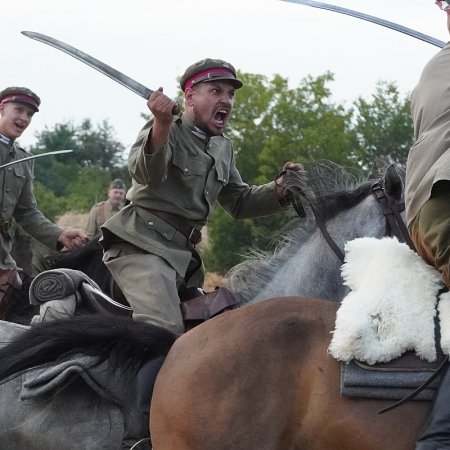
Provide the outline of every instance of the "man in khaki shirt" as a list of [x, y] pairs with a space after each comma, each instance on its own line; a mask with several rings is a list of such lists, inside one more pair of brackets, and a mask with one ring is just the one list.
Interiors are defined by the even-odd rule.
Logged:
[[107, 200], [98, 203], [92, 207], [89, 215], [88, 222], [86, 226], [85, 232], [89, 239], [99, 236], [101, 232], [100, 227], [124, 206], [125, 195], [126, 189], [125, 184], [121, 179], [117, 178], [109, 185], [107, 196], [108, 196]]
[[[69, 249], [83, 244], [87, 238], [76, 230], [63, 230], [48, 220], [38, 208], [33, 192], [34, 167], [33, 162], [29, 160], [0, 169], [0, 200], [1, 204], [0, 215], [0, 319], [5, 318], [8, 302], [8, 295], [11, 286], [20, 285], [16, 264], [11, 255], [12, 241], [9, 233], [12, 217], [30, 235], [49, 247], [56, 250], [65, 247]], [[16, 141], [28, 127], [34, 114], [39, 111], [40, 99], [36, 94], [27, 88], [21, 87], [9, 87], [0, 92], [0, 165], [30, 156]]]
[[[423, 70], [418, 84], [412, 93], [412, 111], [416, 141], [408, 154], [405, 194], [407, 219], [409, 232], [419, 254], [430, 264], [436, 267], [442, 274], [444, 283], [450, 289], [450, 75], [450, 42], [430, 60]], [[450, 373], [447, 369], [427, 423], [418, 440], [415, 450], [437, 450], [450, 449]], [[447, 15], [447, 26], [450, 32], [450, 0], [435, 2]]]

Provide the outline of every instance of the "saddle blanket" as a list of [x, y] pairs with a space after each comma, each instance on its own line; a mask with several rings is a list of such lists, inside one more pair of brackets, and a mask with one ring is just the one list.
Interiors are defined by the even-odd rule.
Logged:
[[[341, 269], [344, 283], [352, 290], [343, 300], [336, 316], [335, 328], [328, 351], [335, 358], [341, 361], [341, 394], [347, 396], [399, 400], [408, 396], [431, 377], [450, 350], [450, 296], [448, 292], [438, 295], [443, 285], [440, 274], [437, 270], [425, 263], [419, 255], [395, 238], [360, 238], [347, 243], [345, 261]], [[441, 374], [416, 396], [416, 400], [433, 400], [441, 379]], [[439, 325], [440, 337], [435, 337], [435, 325]], [[435, 315], [439, 311], [439, 322]]]
[[[410, 395], [420, 386], [428, 380], [439, 366], [439, 363], [429, 363], [418, 358], [411, 352], [408, 352], [396, 360], [386, 364], [368, 365], [360, 361], [355, 360], [341, 363], [341, 375], [340, 388], [341, 394], [345, 396], [370, 398], [392, 400], [400, 400]], [[415, 400], [433, 400], [442, 378], [442, 374], [440, 374], [425, 388], [412, 398]]]
[[[348, 362], [354, 359], [371, 364], [386, 362], [396, 358], [408, 351], [413, 351], [420, 358], [430, 362], [436, 360], [437, 354], [435, 339], [435, 323], [438, 295], [443, 285], [440, 273], [428, 264], [415, 252], [395, 238], [360, 238], [347, 242], [345, 260], [341, 270], [344, 283], [352, 290], [343, 300], [336, 316], [335, 326], [328, 351], [336, 359]], [[440, 294], [439, 315], [441, 335], [440, 346], [445, 355], [449, 353], [450, 331], [450, 293]]]

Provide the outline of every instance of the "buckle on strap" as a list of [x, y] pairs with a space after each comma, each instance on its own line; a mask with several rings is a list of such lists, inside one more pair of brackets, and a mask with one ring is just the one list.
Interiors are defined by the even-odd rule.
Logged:
[[200, 231], [195, 228], [192, 228], [188, 237], [188, 239], [191, 243], [195, 245], [197, 244], [201, 241], [202, 237], [202, 235]]
[[10, 229], [12, 224], [11, 221], [7, 220], [5, 221], [0, 221], [0, 233], [8, 233]]

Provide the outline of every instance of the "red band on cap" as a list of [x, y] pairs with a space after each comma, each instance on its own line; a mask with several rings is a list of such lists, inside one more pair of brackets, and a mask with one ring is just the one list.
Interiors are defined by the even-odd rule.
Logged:
[[[228, 74], [232, 76], [233, 80], [235, 77], [233, 73], [230, 69], [226, 68], [214, 68], [216, 69], [211, 69], [200, 72], [196, 74], [187, 80], [184, 85], [184, 89], [187, 89], [192, 87], [195, 83], [195, 81], [201, 78], [209, 78], [214, 79], [216, 75], [224, 74]], [[207, 76], [211, 73], [211, 77]]]
[[11, 102], [24, 102], [28, 104], [30, 104], [38, 108], [38, 104], [36, 102], [32, 97], [22, 94], [15, 94], [17, 95], [12, 95], [4, 97], [1, 101], [2, 103]]

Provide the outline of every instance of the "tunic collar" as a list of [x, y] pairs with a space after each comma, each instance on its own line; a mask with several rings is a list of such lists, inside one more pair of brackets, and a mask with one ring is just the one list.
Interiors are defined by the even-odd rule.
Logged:
[[209, 136], [206, 132], [202, 130], [198, 127], [194, 125], [192, 121], [187, 115], [183, 114], [182, 119], [183, 122], [185, 126], [189, 129], [190, 129], [191, 133], [199, 139], [204, 142], [208, 142], [211, 136]]
[[13, 142], [13, 140], [6, 136], [0, 133], [0, 142], [7, 145], [8, 146], [12, 146]]

